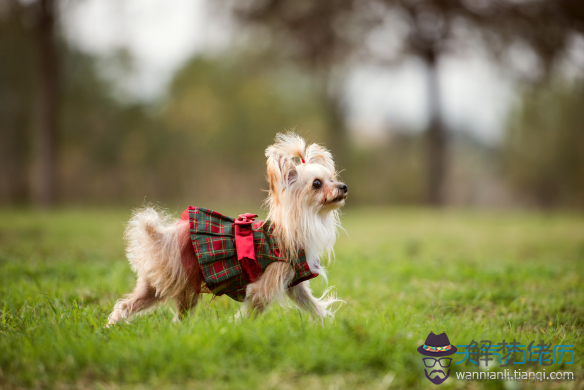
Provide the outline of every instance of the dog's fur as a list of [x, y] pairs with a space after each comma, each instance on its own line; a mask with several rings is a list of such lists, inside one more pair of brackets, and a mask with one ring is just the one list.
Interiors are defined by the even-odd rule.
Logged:
[[[287, 254], [288, 262], [272, 262], [257, 281], [248, 285], [242, 311], [244, 315], [262, 313], [268, 304], [286, 295], [302, 309], [320, 319], [332, 316], [331, 306], [340, 300], [326, 291], [321, 298], [313, 297], [308, 280], [288, 289], [295, 272], [291, 265], [299, 248], [304, 248], [311, 271], [326, 278], [325, 270], [320, 263], [320, 256], [325, 255], [328, 260], [332, 254], [337, 232], [340, 226], [338, 209], [344, 205], [347, 194], [347, 186], [337, 181], [334, 161], [330, 152], [316, 144], [306, 145], [303, 139], [292, 133], [277, 135], [275, 144], [266, 149], [268, 179], [270, 188], [266, 204], [269, 218], [275, 225], [275, 233], [282, 251]], [[198, 265], [194, 286], [190, 283], [181, 260], [181, 254], [192, 252], [188, 221], [179, 221], [164, 213], [149, 207], [135, 212], [129, 222], [125, 234], [127, 245], [126, 253], [133, 270], [137, 275], [137, 283], [132, 293], [117, 302], [108, 320], [108, 326], [127, 319], [133, 315], [153, 307], [158, 303], [175, 300], [178, 321], [196, 306], [200, 293], [208, 291]]]

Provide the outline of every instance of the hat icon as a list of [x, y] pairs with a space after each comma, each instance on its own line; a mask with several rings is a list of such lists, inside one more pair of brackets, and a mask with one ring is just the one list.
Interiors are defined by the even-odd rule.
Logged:
[[435, 357], [439, 357], [451, 355], [455, 354], [457, 350], [456, 346], [451, 345], [448, 337], [445, 332], [437, 335], [432, 332], [431, 331], [426, 340], [424, 345], [418, 347], [417, 351], [421, 354], [427, 356]]

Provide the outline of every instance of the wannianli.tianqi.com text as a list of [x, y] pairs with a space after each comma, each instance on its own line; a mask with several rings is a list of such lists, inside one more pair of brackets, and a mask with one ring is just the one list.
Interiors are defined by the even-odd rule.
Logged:
[[540, 372], [527, 371], [517, 370], [513, 371], [506, 369], [507, 370], [494, 372], [484, 371], [462, 372], [456, 372], [456, 378], [469, 381], [488, 381], [492, 380], [515, 381], [520, 382], [524, 381], [535, 382], [549, 382], [556, 381], [560, 382], [565, 381], [576, 381], [573, 372], [560, 372], [562, 371], [546, 373], [545, 370]]

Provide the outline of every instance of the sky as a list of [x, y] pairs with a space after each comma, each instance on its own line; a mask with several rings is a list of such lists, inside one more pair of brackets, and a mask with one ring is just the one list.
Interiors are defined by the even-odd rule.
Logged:
[[[237, 30], [227, 18], [223, 18], [211, 7], [210, 0], [69, 0], [62, 3], [62, 23], [66, 38], [82, 51], [106, 58], [122, 48], [128, 50], [135, 63], [131, 77], [125, 79], [125, 87], [136, 99], [151, 100], [163, 95], [171, 77], [189, 58], [198, 53], [215, 52], [228, 49], [237, 35]], [[369, 64], [356, 65], [350, 72], [344, 89], [348, 122], [353, 132], [371, 140], [384, 139], [392, 129], [423, 130], [427, 122], [424, 65], [412, 58], [390, 68]], [[509, 110], [517, 101], [513, 83], [478, 50], [473, 53], [442, 58], [439, 69], [439, 78], [442, 89], [442, 109], [449, 128], [468, 132], [484, 142], [494, 144], [500, 139]]]

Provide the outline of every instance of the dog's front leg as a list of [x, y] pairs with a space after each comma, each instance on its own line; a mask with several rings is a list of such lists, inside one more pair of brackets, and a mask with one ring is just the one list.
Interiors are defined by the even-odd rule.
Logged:
[[340, 299], [338, 299], [334, 293], [330, 293], [330, 288], [326, 290], [321, 298], [317, 298], [313, 296], [307, 280], [295, 286], [289, 288], [286, 292], [289, 297], [296, 303], [298, 307], [306, 311], [315, 317], [321, 320], [321, 322], [328, 317], [334, 317], [334, 313], [331, 309], [332, 305], [337, 302], [345, 302]]
[[242, 309], [242, 315], [247, 316], [252, 315], [257, 316], [263, 313], [268, 305], [273, 301], [282, 297], [287, 287], [294, 277], [294, 270], [290, 264], [286, 262], [276, 261], [269, 265], [257, 281], [248, 285], [246, 295]]

